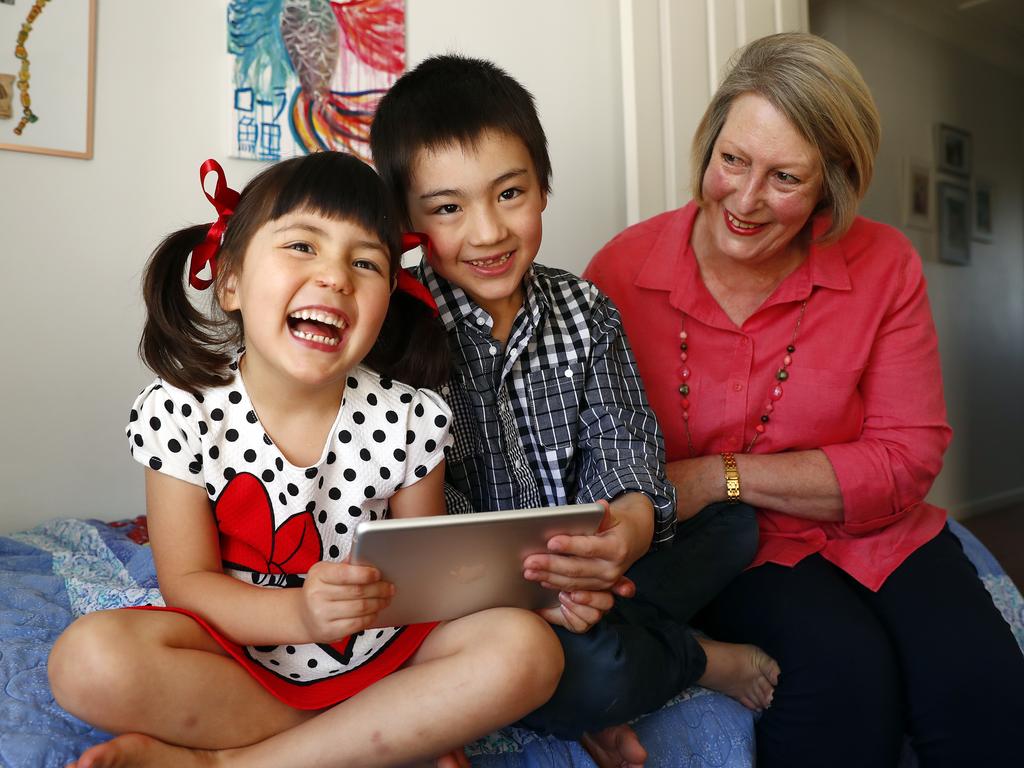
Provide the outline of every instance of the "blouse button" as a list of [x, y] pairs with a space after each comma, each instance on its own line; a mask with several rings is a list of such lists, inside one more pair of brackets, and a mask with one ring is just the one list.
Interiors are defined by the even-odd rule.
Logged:
[[743, 384], [738, 382], [735, 382], [733, 386], [734, 391], [739, 392], [743, 390]]

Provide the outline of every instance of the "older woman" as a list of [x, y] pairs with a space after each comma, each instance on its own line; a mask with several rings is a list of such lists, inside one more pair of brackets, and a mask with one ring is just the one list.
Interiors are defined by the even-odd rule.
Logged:
[[652, 403], [665, 432], [670, 476], [678, 488], [680, 520], [714, 500], [742, 500], [758, 507], [761, 541], [756, 561], [718, 597], [705, 614], [706, 628], [718, 639], [756, 643], [779, 662], [782, 672], [772, 705], [757, 723], [758, 766], [888, 766], [897, 764], [906, 732], [922, 766], [1009, 765], [1020, 759], [1007, 735], [1024, 722], [1024, 656], [946, 523], [946, 512], [924, 501], [952, 434], [946, 423], [936, 338], [919, 257], [900, 232], [855, 215], [870, 182], [881, 128], [871, 94], [851, 61], [833, 45], [812, 35], [783, 33], [748, 44], [710, 104], [693, 140], [694, 202], [629, 228], [598, 253], [585, 274], [617, 302]]

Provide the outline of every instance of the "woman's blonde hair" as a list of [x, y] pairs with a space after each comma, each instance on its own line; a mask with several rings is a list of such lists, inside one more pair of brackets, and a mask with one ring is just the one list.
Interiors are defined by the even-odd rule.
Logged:
[[711, 158], [712, 150], [734, 100], [741, 95], [753, 93], [766, 99], [789, 120], [804, 138], [818, 150], [823, 173], [823, 197], [815, 212], [829, 211], [833, 221], [819, 242], [831, 242], [842, 236], [852, 224], [859, 204], [870, 184], [881, 132], [878, 112], [866, 83], [849, 57], [834, 45], [817, 36], [805, 33], [781, 33], [758, 39], [745, 46], [733, 57], [728, 74], [713, 97], [694, 135], [691, 158], [693, 199], [703, 206], [702, 180]]

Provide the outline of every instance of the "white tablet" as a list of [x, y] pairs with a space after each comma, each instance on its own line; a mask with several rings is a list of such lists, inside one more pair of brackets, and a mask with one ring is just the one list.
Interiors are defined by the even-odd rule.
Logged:
[[547, 551], [547, 541], [556, 534], [591, 535], [597, 531], [605, 509], [596, 503], [556, 507], [370, 521], [358, 523], [350, 562], [373, 565], [381, 571], [383, 579], [394, 584], [397, 590], [389, 606], [379, 614], [377, 626], [393, 626], [457, 618], [488, 608], [510, 606], [533, 610], [558, 605], [557, 591], [523, 579], [522, 562], [528, 555]]

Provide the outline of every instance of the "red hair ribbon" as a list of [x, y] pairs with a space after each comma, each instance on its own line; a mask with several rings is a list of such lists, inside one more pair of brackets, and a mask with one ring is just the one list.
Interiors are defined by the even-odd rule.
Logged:
[[[434, 317], [439, 317], [439, 312], [436, 302], [428, 289], [412, 275], [410, 271], [404, 267], [399, 270], [397, 278], [397, 289], [411, 295], [429, 307]], [[407, 232], [402, 234], [402, 247], [403, 253], [417, 246], [423, 246], [429, 256], [433, 254], [428, 235], [418, 232]]]
[[[215, 159], [208, 159], [201, 165], [200, 172], [201, 185], [205, 195], [218, 212], [218, 219], [211, 225], [203, 242], [192, 250], [189, 272], [189, 282], [196, 290], [204, 290], [213, 283], [217, 272], [216, 256], [220, 248], [229, 219], [234, 212], [240, 196], [238, 192], [228, 187], [223, 169]], [[205, 178], [212, 171], [218, 175], [213, 196], [206, 191]], [[208, 274], [201, 274], [208, 268]]]

